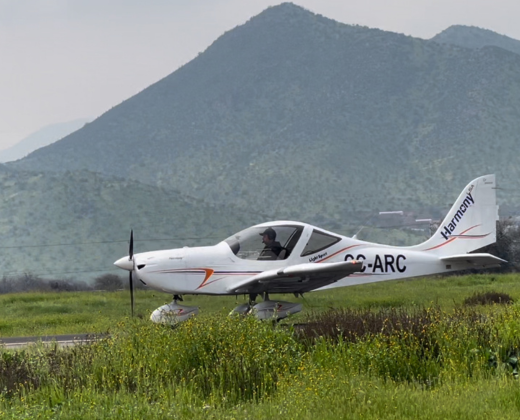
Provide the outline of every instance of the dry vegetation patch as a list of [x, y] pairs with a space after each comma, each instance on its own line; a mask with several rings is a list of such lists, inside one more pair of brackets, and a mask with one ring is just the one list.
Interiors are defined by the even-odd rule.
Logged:
[[463, 304], [469, 306], [479, 305], [502, 304], [509, 304], [514, 303], [514, 299], [508, 294], [494, 291], [489, 291], [487, 292], [478, 292], [469, 297], [464, 300]]

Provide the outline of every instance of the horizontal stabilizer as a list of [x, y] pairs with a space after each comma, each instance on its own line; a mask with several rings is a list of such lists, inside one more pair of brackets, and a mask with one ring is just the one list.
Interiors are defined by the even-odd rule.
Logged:
[[474, 254], [466, 254], [454, 255], [440, 258], [441, 261], [446, 262], [456, 263], [458, 262], [462, 263], [471, 264], [477, 267], [495, 267], [499, 266], [504, 263], [507, 263], [507, 261], [487, 253], [476, 253]]

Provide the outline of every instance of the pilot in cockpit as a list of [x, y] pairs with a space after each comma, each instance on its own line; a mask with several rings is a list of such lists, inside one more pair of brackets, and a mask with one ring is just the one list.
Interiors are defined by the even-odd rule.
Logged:
[[260, 236], [262, 236], [262, 242], [264, 245], [264, 249], [262, 250], [258, 259], [261, 260], [277, 260], [282, 250], [282, 246], [276, 239], [276, 234], [275, 230], [271, 228], [267, 228], [264, 232], [260, 233]]

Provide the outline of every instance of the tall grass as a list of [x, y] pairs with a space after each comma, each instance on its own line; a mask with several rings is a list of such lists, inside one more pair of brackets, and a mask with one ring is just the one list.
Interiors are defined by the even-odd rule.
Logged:
[[311, 349], [315, 359], [321, 366], [330, 368], [331, 353], [335, 355], [334, 363], [347, 364], [350, 369], [387, 379], [421, 383], [428, 386], [456, 377], [468, 378], [477, 375], [488, 375], [491, 368], [506, 370], [516, 373], [517, 361], [520, 350], [520, 305], [505, 307], [495, 306], [484, 314], [472, 308], [459, 308], [451, 312], [445, 312], [436, 307], [406, 311], [399, 309], [384, 309], [374, 313], [368, 310], [351, 310], [333, 311], [315, 316], [313, 320], [300, 329], [299, 334], [307, 344], [312, 343]]
[[201, 401], [215, 401], [219, 404], [234, 404], [240, 401], [261, 399], [274, 392], [281, 375], [296, 372], [303, 354], [301, 345], [286, 331], [274, 328], [251, 317], [235, 318], [212, 317], [192, 319], [180, 325], [175, 329], [138, 321], [120, 325], [112, 337], [93, 344], [60, 351], [40, 349], [32, 352], [23, 351], [17, 353], [3, 352], [0, 362], [0, 387], [5, 390], [5, 395], [25, 394], [40, 390], [59, 390], [59, 395], [69, 395], [87, 389], [97, 392], [126, 392], [144, 394], [152, 401], [158, 398], [162, 389], [170, 387], [188, 389]]
[[[87, 412], [88, 405], [102, 419], [118, 413], [122, 404], [131, 403], [132, 409], [123, 415], [172, 415], [182, 411], [186, 417], [205, 418], [211, 413], [215, 418], [246, 414], [252, 418], [265, 418], [275, 414], [298, 418], [310, 418], [306, 414], [322, 412], [334, 417], [346, 409], [355, 410], [349, 418], [380, 417], [389, 409], [398, 417], [411, 418], [418, 413], [417, 406], [407, 407], [415, 394], [429, 413], [447, 413], [435, 406], [433, 396], [439, 394], [451, 402], [448, 389], [457, 390], [458, 394], [487, 394], [482, 387], [499, 386], [514, 393], [514, 359], [520, 351], [520, 305], [492, 306], [483, 314], [469, 307], [447, 312], [437, 307], [411, 310], [345, 311], [316, 314], [308, 330], [277, 326], [248, 317], [199, 317], [186, 322], [173, 329], [138, 320], [120, 323], [110, 338], [93, 344], [61, 350], [39, 347], [17, 352], [1, 352], [0, 365], [0, 412], [5, 416], [41, 416], [48, 419], [58, 414], [72, 418], [72, 412]], [[503, 393], [511, 411], [519, 408]]]

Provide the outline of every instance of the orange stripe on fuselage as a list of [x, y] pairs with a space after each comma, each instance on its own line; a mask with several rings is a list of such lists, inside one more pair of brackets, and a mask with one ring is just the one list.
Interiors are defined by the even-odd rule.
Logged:
[[321, 263], [343, 252], [352, 248], [360, 246], [361, 245], [353, 245], [342, 249], [327, 257], [317, 262], [317, 263]]
[[201, 270], [205, 271], [206, 273], [206, 275], [203, 281], [197, 288], [197, 290], [203, 287], [212, 275], [213, 275], [214, 271], [213, 269], [202, 268]]

